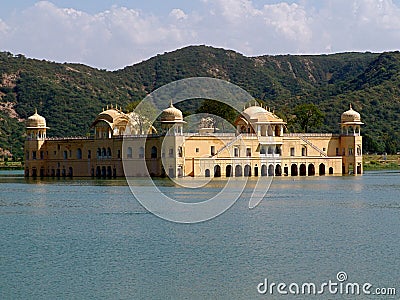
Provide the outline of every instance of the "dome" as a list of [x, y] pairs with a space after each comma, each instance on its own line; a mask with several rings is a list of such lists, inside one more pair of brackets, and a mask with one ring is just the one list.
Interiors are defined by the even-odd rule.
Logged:
[[113, 123], [115, 119], [116, 119], [122, 115], [121, 112], [113, 108], [112, 108], [101, 112], [97, 117], [96, 120], [104, 120], [110, 122], [108, 123]]
[[183, 120], [183, 115], [181, 111], [173, 106], [173, 105], [171, 100], [170, 106], [166, 109], [162, 111], [161, 117], [161, 121], [166, 123], [171, 122], [182, 122]]
[[264, 122], [262, 123], [268, 122], [266, 123], [277, 122], [281, 123], [284, 121], [278, 117], [273, 113], [267, 110], [260, 106], [251, 106], [247, 108], [241, 113], [247, 118], [245, 119], [251, 120], [257, 122]]
[[350, 105], [350, 109], [344, 112], [341, 116], [341, 122], [344, 123], [361, 123], [361, 117], [359, 113], [354, 110], [353, 109], [351, 103]]
[[29, 128], [46, 128], [46, 121], [44, 117], [40, 116], [37, 112], [37, 110], [35, 110], [35, 114], [27, 118], [26, 127]]
[[98, 123], [102, 121], [108, 123], [111, 128], [114, 128], [114, 124], [123, 122], [127, 123], [128, 122], [128, 118], [120, 109], [119, 111], [117, 107], [115, 108], [112, 107], [112, 105], [109, 109], [107, 105], [107, 109], [98, 114], [95, 120], [92, 124], [92, 128], [94, 126]]
[[248, 117], [252, 118], [256, 117], [257, 114], [261, 114], [268, 113], [268, 111], [260, 106], [251, 106], [247, 108], [243, 111], [243, 114], [247, 115]]

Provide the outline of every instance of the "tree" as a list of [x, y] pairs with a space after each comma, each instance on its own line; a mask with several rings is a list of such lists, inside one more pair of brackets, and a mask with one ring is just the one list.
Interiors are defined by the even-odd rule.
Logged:
[[[233, 124], [238, 114], [235, 110], [235, 109], [224, 103], [218, 101], [207, 99], [203, 101], [203, 103], [196, 111], [196, 113], [205, 113], [215, 115], [232, 124]], [[215, 126], [221, 126], [223, 131], [225, 131], [225, 126], [223, 121], [222, 120], [218, 120], [214, 118], [214, 122]]]
[[301, 131], [307, 133], [309, 129], [310, 128], [315, 128], [322, 125], [323, 123], [324, 115], [319, 109], [317, 106], [311, 103], [312, 104], [301, 104], [295, 107], [294, 112], [295, 117], [294, 120], [300, 127]]

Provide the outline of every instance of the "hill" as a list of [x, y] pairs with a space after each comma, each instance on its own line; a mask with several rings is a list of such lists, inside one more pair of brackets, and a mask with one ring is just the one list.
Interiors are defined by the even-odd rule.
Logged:
[[[14, 55], [8, 52], [0, 52], [0, 119], [2, 123], [0, 130], [0, 147], [5, 155], [9, 151], [22, 158], [24, 125], [23, 121], [37, 109], [41, 115], [45, 116], [50, 127], [49, 136], [72, 136], [88, 134], [90, 124], [102, 108], [109, 104], [117, 104], [125, 109], [130, 102], [142, 99], [146, 95], [159, 87], [172, 81], [190, 77], [202, 76], [213, 77], [226, 80], [238, 85], [280, 113], [283, 118], [288, 119], [292, 116], [295, 106], [304, 103], [314, 103], [324, 112], [325, 118], [323, 127], [310, 129], [325, 132], [339, 132], [340, 113], [347, 110], [350, 102], [360, 112], [365, 123], [363, 134], [365, 138], [364, 150], [370, 152], [384, 152], [393, 153], [400, 150], [399, 118], [400, 108], [400, 52], [374, 53], [344, 53], [328, 55], [288, 55], [247, 57], [233, 51], [204, 46], [190, 46], [171, 52], [156, 56], [146, 61], [115, 71], [100, 70], [79, 64], [57, 63], [26, 58], [22, 55]], [[187, 115], [199, 108], [190, 103], [184, 103], [180, 107]]]

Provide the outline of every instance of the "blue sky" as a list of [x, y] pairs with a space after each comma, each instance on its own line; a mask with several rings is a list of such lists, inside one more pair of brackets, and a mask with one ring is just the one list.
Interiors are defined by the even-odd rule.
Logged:
[[50, 0], [46, 1], [24, 0], [15, 0], [2, 3], [0, 13], [0, 50], [23, 54], [29, 57], [64, 62], [78, 62], [101, 68], [116, 69], [139, 62], [152, 56], [189, 45], [203, 44], [235, 50], [248, 56], [267, 54], [313, 54], [352, 51], [370, 51], [379, 52], [400, 49], [400, 0], [306, 0], [288, 1], [258, 0], [212, 0], [132, 1], [90, 0], [82, 1]]

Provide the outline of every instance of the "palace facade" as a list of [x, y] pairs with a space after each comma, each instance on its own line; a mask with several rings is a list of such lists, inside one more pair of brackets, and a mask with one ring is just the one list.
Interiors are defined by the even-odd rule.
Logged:
[[256, 104], [245, 108], [235, 122], [236, 133], [219, 132], [205, 119], [200, 122], [198, 132], [188, 133], [184, 131], [185, 122], [181, 111], [174, 107], [171, 102], [170, 106], [163, 111], [160, 118], [163, 129], [162, 133], [158, 133], [153, 126], [143, 126], [140, 117], [134, 113], [125, 113], [116, 108], [110, 108], [101, 112], [93, 122], [94, 135], [90, 137], [48, 138], [46, 120], [36, 112], [28, 118], [26, 125], [25, 158], [25, 177], [121, 177], [126, 175], [133, 176], [159, 176], [182, 177], [186, 176], [197, 177], [285, 176], [314, 176], [352, 174], [362, 174], [362, 137], [360, 133], [361, 117], [352, 107], [341, 115], [341, 134], [313, 133], [285, 133], [285, 122], [272, 112]]

